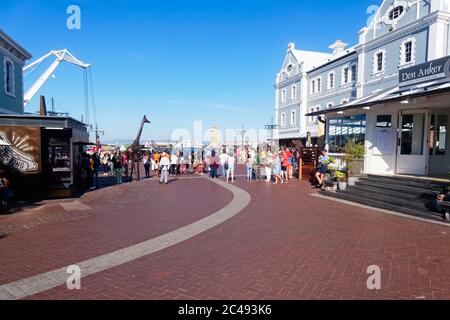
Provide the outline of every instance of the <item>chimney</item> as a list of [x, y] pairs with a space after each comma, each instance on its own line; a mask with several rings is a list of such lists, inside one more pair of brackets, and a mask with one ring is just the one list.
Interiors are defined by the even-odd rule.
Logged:
[[46, 106], [45, 98], [42, 94], [40, 97], [40, 116], [45, 116], [47, 115], [47, 111]]
[[335, 56], [343, 52], [348, 45], [347, 43], [344, 43], [340, 40], [335, 40], [337, 41], [328, 47], [333, 50], [333, 56]]

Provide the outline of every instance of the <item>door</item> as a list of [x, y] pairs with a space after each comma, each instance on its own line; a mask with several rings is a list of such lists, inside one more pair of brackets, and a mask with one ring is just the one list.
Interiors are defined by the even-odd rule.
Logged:
[[397, 156], [397, 164], [396, 173], [400, 174], [423, 175], [427, 175], [427, 160], [428, 154], [426, 146], [427, 142], [425, 129], [429, 116], [427, 111], [423, 110], [414, 110], [408, 111], [404, 110], [400, 112], [399, 122]]

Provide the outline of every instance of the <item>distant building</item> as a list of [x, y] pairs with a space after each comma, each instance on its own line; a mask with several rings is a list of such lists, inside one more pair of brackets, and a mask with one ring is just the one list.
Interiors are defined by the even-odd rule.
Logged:
[[31, 54], [29, 53], [8, 35], [0, 29], [0, 114], [23, 114], [23, 75], [22, 70], [26, 60], [31, 58]]

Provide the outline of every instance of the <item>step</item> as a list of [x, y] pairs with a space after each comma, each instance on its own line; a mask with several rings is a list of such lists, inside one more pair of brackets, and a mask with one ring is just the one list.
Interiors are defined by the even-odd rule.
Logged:
[[[432, 208], [432, 203], [426, 200], [422, 200], [418, 199], [415, 200], [411, 199], [406, 199], [387, 194], [376, 193], [364, 191], [359, 190], [353, 187], [349, 187], [346, 191], [340, 193], [345, 194], [349, 194], [363, 197], [364, 198], [370, 199], [404, 207], [410, 208], [416, 210], [427, 212], [431, 212], [434, 213], [433, 206]], [[429, 206], [428, 208], [427, 203]]]
[[409, 186], [394, 184], [393, 184], [388, 181], [381, 182], [381, 181], [368, 180], [364, 178], [360, 178], [356, 183], [358, 185], [373, 186], [386, 189], [389, 190], [406, 193], [409, 193], [420, 196], [423, 195], [435, 195], [441, 190], [432, 190], [421, 188]]
[[440, 191], [449, 184], [439, 182], [410, 178], [394, 176], [384, 176], [372, 175], [368, 175], [362, 178], [372, 181], [387, 182], [398, 185], [407, 186], [426, 189], [434, 191]]
[[391, 204], [380, 201], [369, 199], [356, 195], [344, 193], [336, 192], [321, 191], [320, 194], [331, 197], [352, 202], [358, 203], [364, 205], [378, 208], [392, 211], [406, 214], [417, 217], [443, 222], [447, 222], [441, 215], [437, 213], [425, 212]]
[[354, 186], [348, 186], [349, 189], [364, 192], [379, 194], [394, 197], [411, 201], [418, 201], [423, 202], [429, 200], [435, 200], [435, 193], [426, 193], [419, 195], [406, 192], [398, 191], [391, 190], [374, 186], [357, 184]]

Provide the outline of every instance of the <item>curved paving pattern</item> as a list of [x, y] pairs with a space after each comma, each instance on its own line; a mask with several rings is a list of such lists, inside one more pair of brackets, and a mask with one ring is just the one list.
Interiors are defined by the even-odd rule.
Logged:
[[[219, 225], [240, 213], [243, 209], [247, 207], [251, 200], [250, 194], [244, 190], [216, 179], [217, 180], [210, 180], [233, 193], [233, 200], [225, 207], [213, 214], [191, 224], [160, 236], [138, 244], [81, 262], [76, 264], [81, 268], [81, 276], [85, 277], [126, 263], [165, 249], [185, 241]], [[0, 286], [0, 299], [20, 299], [65, 284], [68, 277], [67, 267], [63, 267], [49, 272], [20, 280]]]

